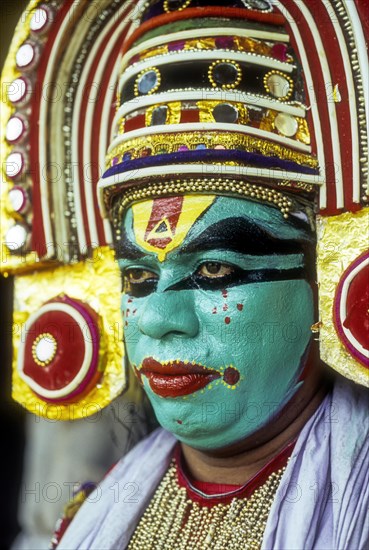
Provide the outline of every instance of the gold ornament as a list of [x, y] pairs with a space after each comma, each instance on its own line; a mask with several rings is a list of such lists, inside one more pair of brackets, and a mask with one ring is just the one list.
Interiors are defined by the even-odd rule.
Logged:
[[[126, 385], [126, 373], [122, 367], [123, 359], [123, 328], [119, 305], [121, 294], [121, 277], [113, 252], [107, 247], [96, 248], [90, 260], [72, 265], [61, 266], [56, 265], [54, 269], [43, 270], [35, 277], [33, 273], [15, 279], [15, 299], [16, 307], [13, 317], [13, 367], [12, 398], [33, 413], [51, 420], [73, 420], [97, 414], [122, 392]], [[25, 324], [28, 318], [40, 308], [44, 302], [53, 298], [64, 293], [88, 303], [101, 317], [101, 334], [105, 336], [100, 339], [100, 355], [105, 357], [105, 367], [101, 382], [94, 387], [89, 394], [82, 397], [78, 401], [68, 404], [47, 402], [33, 392], [20, 375], [17, 366], [20, 343], [25, 337]], [[45, 333], [41, 337], [52, 338]]]
[[320, 355], [321, 359], [345, 377], [369, 388], [369, 370], [358, 362], [348, 351], [343, 344], [338, 335], [332, 319], [336, 290], [341, 277], [344, 272], [356, 258], [368, 250], [369, 218], [369, 208], [365, 208], [356, 213], [347, 212], [336, 216], [327, 217], [317, 216], [318, 245], [317, 252], [317, 266], [319, 290], [320, 332], [319, 338], [320, 344]]
[[275, 156], [281, 159], [295, 162], [304, 166], [315, 168], [318, 166], [318, 162], [313, 156], [299, 152], [289, 148], [267, 140], [235, 132], [210, 131], [206, 132], [181, 132], [175, 133], [169, 133], [146, 135], [125, 141], [114, 148], [106, 158], [107, 163], [106, 169], [110, 168], [113, 164], [114, 157], [122, 157], [126, 152], [130, 152], [132, 160], [140, 157], [143, 150], [147, 148], [151, 148], [151, 154], [155, 155], [167, 153], [177, 152], [179, 147], [185, 145], [190, 150], [195, 149], [199, 145], [205, 145], [208, 150], [220, 145], [226, 149], [235, 149], [250, 152], [255, 152], [260, 153], [266, 156]]
[[158, 549], [163, 550], [220, 549], [260, 549], [269, 513], [277, 490], [284, 472], [285, 467], [271, 474], [262, 486], [255, 490], [249, 498], [240, 498], [234, 497], [230, 503], [226, 504], [221, 503], [210, 507], [202, 505], [189, 499], [185, 487], [180, 487], [177, 480], [176, 464], [174, 459], [140, 521], [134, 533], [128, 546], [128, 550], [141, 550]]

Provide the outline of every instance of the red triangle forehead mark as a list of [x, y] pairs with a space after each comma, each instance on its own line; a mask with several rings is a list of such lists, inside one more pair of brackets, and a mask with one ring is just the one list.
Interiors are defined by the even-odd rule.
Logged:
[[156, 247], [162, 249], [166, 247], [173, 238], [175, 234], [179, 218], [182, 211], [183, 203], [183, 197], [168, 197], [164, 198], [154, 199], [150, 216], [145, 232], [144, 240]]

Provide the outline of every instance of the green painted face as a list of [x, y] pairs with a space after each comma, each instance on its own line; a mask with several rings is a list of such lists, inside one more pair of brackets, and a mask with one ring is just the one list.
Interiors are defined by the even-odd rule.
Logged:
[[227, 446], [245, 438], [266, 424], [291, 398], [301, 383], [299, 379], [310, 338], [313, 319], [313, 295], [305, 274], [304, 245], [312, 244], [309, 230], [284, 219], [277, 209], [236, 198], [208, 196], [185, 196], [138, 203], [127, 211], [123, 224], [123, 235], [117, 250], [125, 288], [122, 299], [122, 311], [125, 327], [125, 342], [129, 361], [146, 390], [160, 424], [182, 441], [195, 448], [214, 449]]

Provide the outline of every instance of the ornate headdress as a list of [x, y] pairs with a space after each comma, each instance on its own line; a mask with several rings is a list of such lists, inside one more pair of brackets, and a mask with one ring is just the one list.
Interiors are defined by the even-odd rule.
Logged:
[[342, 374], [361, 384], [369, 385], [368, 309], [369, 287], [369, 206], [367, 121], [368, 111], [368, 62], [364, 36], [367, 29], [360, 19], [362, 5], [339, 0], [308, 2], [253, 0], [157, 0], [138, 2], [120, 0], [84, 1], [32, 1], [15, 35], [3, 74], [4, 107], [2, 111], [4, 180], [1, 229], [3, 274], [15, 274], [13, 397], [35, 413], [69, 420], [93, 413], [107, 404], [124, 389], [122, 326], [120, 315], [120, 279], [111, 249], [112, 227], [118, 241], [122, 211], [137, 200], [189, 193], [211, 193], [248, 198], [280, 209], [285, 217], [294, 215], [310, 222], [316, 220], [318, 241], [317, 262], [319, 293], [320, 358]]

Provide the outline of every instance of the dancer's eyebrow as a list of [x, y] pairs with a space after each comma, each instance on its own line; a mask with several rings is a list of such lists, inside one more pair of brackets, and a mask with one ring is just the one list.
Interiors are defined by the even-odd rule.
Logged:
[[179, 254], [205, 251], [219, 249], [230, 250], [244, 254], [252, 255], [291, 254], [301, 253], [303, 249], [302, 243], [297, 240], [289, 240], [281, 239], [272, 235], [259, 225], [243, 217], [231, 217], [222, 220], [205, 229], [202, 233], [186, 244], [179, 249]]
[[147, 254], [143, 251], [132, 242], [128, 236], [125, 230], [122, 231], [120, 242], [119, 240], [115, 245], [116, 253], [116, 259], [122, 259], [133, 260], [140, 259]]

